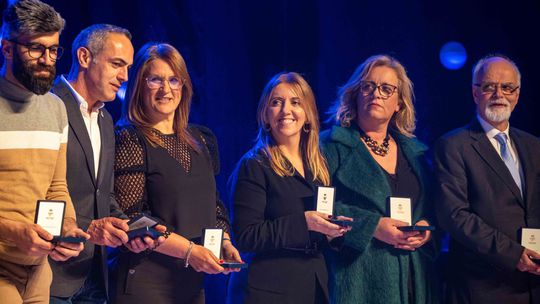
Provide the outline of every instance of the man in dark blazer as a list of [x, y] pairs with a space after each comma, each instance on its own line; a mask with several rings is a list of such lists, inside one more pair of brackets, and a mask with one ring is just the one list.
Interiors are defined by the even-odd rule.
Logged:
[[540, 303], [540, 265], [533, 262], [531, 258], [540, 258], [540, 254], [521, 245], [521, 228], [540, 228], [540, 141], [534, 136], [509, 126], [509, 118], [518, 101], [520, 90], [520, 74], [516, 65], [508, 58], [499, 55], [482, 58], [474, 67], [472, 92], [477, 108], [477, 116], [469, 125], [446, 134], [437, 142], [435, 150], [435, 162], [439, 188], [436, 209], [439, 225], [451, 235], [446, 296], [447, 303]]
[[76, 37], [72, 47], [73, 62], [69, 75], [57, 78], [52, 91], [61, 98], [66, 106], [69, 123], [67, 157], [67, 176], [68, 188], [73, 201], [80, 227], [89, 233], [92, 244], [88, 244], [78, 258], [62, 264], [51, 261], [53, 273], [53, 282], [51, 288], [51, 303], [78, 303], [85, 300], [94, 303], [104, 303], [107, 298], [107, 263], [106, 246], [115, 247], [128, 243], [126, 218], [113, 198], [114, 177], [113, 173], [115, 140], [114, 136], [113, 121], [109, 113], [103, 108], [104, 102], [114, 100], [122, 83], [128, 80], [128, 67], [132, 64], [134, 52], [130, 33], [125, 29], [110, 25], [98, 24], [86, 28]]

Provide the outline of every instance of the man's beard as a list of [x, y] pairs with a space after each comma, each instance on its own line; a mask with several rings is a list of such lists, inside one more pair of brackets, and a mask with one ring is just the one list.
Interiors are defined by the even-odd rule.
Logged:
[[[496, 123], [500, 123], [506, 121], [508, 121], [511, 115], [511, 110], [510, 103], [504, 98], [499, 98], [501, 99], [494, 100], [490, 100], [487, 105], [485, 109], [485, 116], [491, 121]], [[504, 104], [507, 106], [502, 109], [494, 109], [489, 105], [495, 104]]]
[[[56, 70], [55, 65], [47, 66], [40, 64], [38, 59], [36, 64], [32, 65], [27, 62], [24, 62], [20, 57], [19, 53], [15, 50], [13, 58], [13, 74], [16, 79], [26, 88], [34, 93], [38, 95], [43, 95], [49, 92], [51, 88], [55, 78], [56, 74]], [[46, 76], [38, 76], [34, 75], [34, 72], [40, 72], [42, 71], [48, 71], [50, 75]]]

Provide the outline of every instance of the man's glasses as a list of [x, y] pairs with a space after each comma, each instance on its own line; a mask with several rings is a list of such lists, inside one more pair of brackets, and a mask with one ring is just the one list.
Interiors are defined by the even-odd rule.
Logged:
[[146, 80], [147, 84], [150, 89], [158, 89], [162, 87], [163, 87], [165, 82], [168, 82], [169, 86], [171, 90], [176, 90], [180, 89], [183, 85], [184, 84], [184, 80], [180, 78], [176, 77], [169, 77], [168, 79], [164, 79], [160, 77], [156, 76], [150, 76], [146, 78]]
[[382, 98], [386, 99], [387, 98], [391, 97], [396, 91], [397, 90], [397, 86], [396, 86], [389, 84], [384, 83], [380, 85], [378, 85], [375, 83], [371, 81], [362, 81], [359, 88], [360, 92], [363, 96], [368, 96], [374, 93], [375, 89], [377, 89]]
[[16, 40], [8, 40], [16, 44], [23, 46], [27, 49], [28, 56], [33, 59], [37, 59], [41, 58], [44, 54], [47, 49], [49, 52], [49, 57], [53, 62], [61, 58], [64, 52], [64, 48], [58, 45], [55, 45], [47, 47], [41, 44], [37, 43], [22, 43]]
[[479, 87], [482, 93], [485, 94], [492, 94], [496, 92], [499, 86], [500, 86], [501, 90], [504, 95], [511, 95], [518, 90], [520, 86], [517, 86], [511, 83], [501, 83], [503, 84], [495, 83], [476, 83], [478, 84], [474, 84], [474, 86]]

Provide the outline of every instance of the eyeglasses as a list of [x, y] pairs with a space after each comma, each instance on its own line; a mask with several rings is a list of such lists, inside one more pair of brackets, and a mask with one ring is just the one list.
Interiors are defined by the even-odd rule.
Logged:
[[397, 86], [396, 86], [389, 84], [384, 83], [380, 85], [378, 85], [375, 83], [371, 81], [361, 81], [359, 89], [361, 94], [365, 96], [368, 96], [374, 93], [375, 89], [377, 89], [382, 98], [386, 99], [387, 98], [391, 97], [395, 92], [397, 90]]
[[44, 54], [46, 50], [49, 50], [49, 57], [53, 62], [61, 58], [64, 52], [64, 48], [58, 45], [55, 45], [47, 47], [41, 44], [37, 43], [22, 43], [16, 40], [9, 40], [9, 41], [27, 48], [27, 52], [29, 56], [33, 59], [37, 59], [41, 58]]
[[150, 76], [146, 78], [146, 80], [147, 84], [150, 89], [158, 89], [164, 86], [165, 81], [168, 82], [169, 86], [171, 90], [177, 90], [181, 88], [184, 84], [185, 83], [184, 79], [176, 77], [169, 77], [168, 79], [164, 79], [160, 77], [156, 76]]
[[515, 91], [519, 89], [520, 86], [515, 86], [514, 84], [510, 83], [501, 83], [503, 84], [495, 83], [484, 83], [478, 84], [479, 83], [473, 85], [479, 87], [483, 94], [492, 94], [496, 92], [499, 86], [500, 86], [501, 90], [504, 95], [512, 95]]

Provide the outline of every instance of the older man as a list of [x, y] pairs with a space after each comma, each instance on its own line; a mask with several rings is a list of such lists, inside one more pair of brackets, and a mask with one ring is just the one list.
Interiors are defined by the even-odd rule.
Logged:
[[1, 301], [7, 303], [47, 303], [49, 299], [49, 289], [51, 281], [51, 272], [47, 259], [48, 254], [53, 260], [62, 261], [79, 254], [83, 247], [81, 243], [51, 243], [52, 235], [33, 222], [36, 210], [36, 201], [41, 199], [66, 201], [63, 235], [89, 237], [76, 226], [74, 209], [66, 185], [66, 165], [67, 119], [64, 105], [57, 97], [49, 93], [55, 74], [55, 64], [62, 54], [62, 49], [59, 45], [59, 36], [64, 26], [64, 20], [52, 7], [37, 0], [21, 0], [10, 5], [4, 12], [1, 43], [4, 60], [0, 76], [0, 170], [0, 289]]
[[439, 224], [451, 235], [447, 297], [448, 303], [540, 303], [540, 266], [530, 259], [540, 257], [539, 253], [523, 247], [520, 243], [521, 228], [540, 228], [540, 140], [525, 132], [509, 126], [509, 118], [518, 102], [520, 90], [520, 73], [514, 62], [503, 56], [489, 56], [480, 60], [474, 68], [472, 91], [477, 110], [477, 117], [468, 125], [445, 135], [436, 144], [435, 161], [440, 190], [436, 201]]

